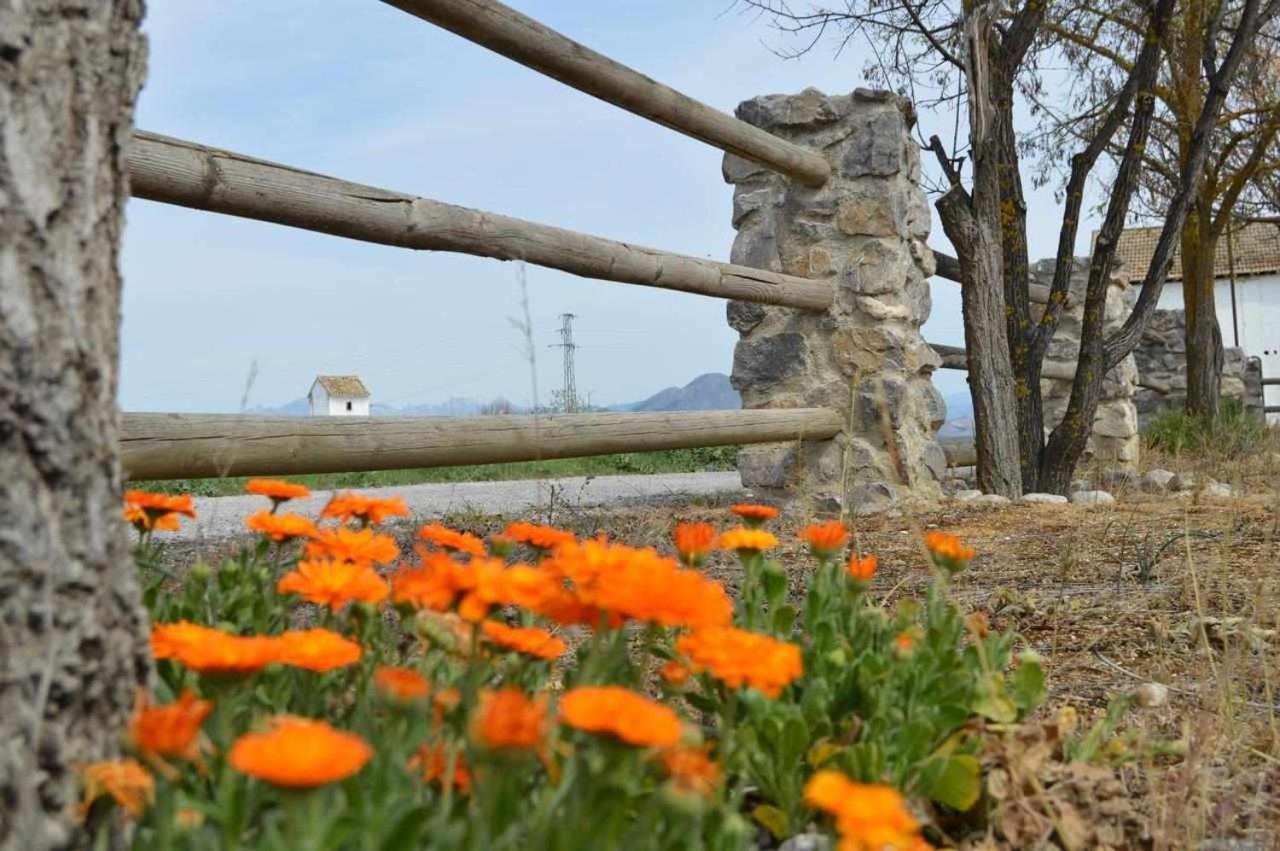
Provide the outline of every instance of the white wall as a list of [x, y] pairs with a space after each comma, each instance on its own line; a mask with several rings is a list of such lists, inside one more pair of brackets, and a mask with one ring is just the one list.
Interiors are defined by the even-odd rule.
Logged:
[[370, 399], [366, 397], [361, 399], [356, 398], [335, 396], [329, 398], [327, 414], [331, 416], [370, 416]]
[[310, 414], [313, 416], [321, 416], [328, 415], [329, 407], [329, 397], [326, 390], [318, 382], [314, 382], [309, 392], [310, 406]]

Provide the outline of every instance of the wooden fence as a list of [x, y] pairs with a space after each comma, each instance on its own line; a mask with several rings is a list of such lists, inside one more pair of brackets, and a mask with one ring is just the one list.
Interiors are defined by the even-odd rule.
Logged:
[[[373, 243], [523, 261], [595, 279], [819, 311], [831, 306], [835, 290], [831, 279], [809, 279], [643, 247], [365, 185], [139, 130], [127, 159], [135, 197], [285, 225]], [[121, 448], [125, 473], [134, 480], [232, 475], [293, 474], [490, 463], [635, 451], [829, 438], [840, 432], [843, 416], [832, 409], [791, 409], [669, 414], [591, 414], [539, 417], [319, 419], [271, 417], [125, 413]], [[811, 186], [822, 185], [832, 173], [825, 158], [675, 91], [593, 51], [494, 0], [382, 0], [388, 4], [444, 28], [602, 100]], [[940, 254], [938, 274], [958, 280], [958, 262]]]

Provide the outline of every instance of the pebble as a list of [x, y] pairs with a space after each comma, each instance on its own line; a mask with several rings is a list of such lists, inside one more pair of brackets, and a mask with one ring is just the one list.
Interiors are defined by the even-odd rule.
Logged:
[[1167, 687], [1158, 683], [1150, 682], [1140, 686], [1134, 691], [1138, 705], [1145, 708], [1156, 708], [1167, 704], [1169, 693]]
[[1069, 502], [1068, 497], [1059, 494], [1043, 493], [1029, 493], [1022, 496], [1021, 501], [1025, 503], [1056, 504], [1065, 504]]
[[1012, 501], [1007, 497], [996, 494], [982, 494], [970, 498], [966, 501], [972, 504], [983, 505], [1001, 505], [1008, 504]]
[[967, 502], [977, 498], [983, 496], [981, 490], [970, 489], [966, 490], [958, 490], [951, 497], [958, 502]]
[[1085, 490], [1072, 493], [1070, 497], [1070, 502], [1077, 504], [1092, 505], [1105, 505], [1114, 503], [1115, 499], [1110, 493], [1100, 490]]
[[1167, 470], [1159, 469], [1149, 470], [1141, 479], [1139, 485], [1142, 491], [1150, 493], [1157, 493], [1167, 491], [1172, 480], [1176, 478], [1175, 474]]

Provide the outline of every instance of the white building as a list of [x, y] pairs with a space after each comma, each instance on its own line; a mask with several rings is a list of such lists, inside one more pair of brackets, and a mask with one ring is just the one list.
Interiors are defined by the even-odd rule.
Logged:
[[[1225, 234], [1218, 242], [1215, 269], [1215, 306], [1224, 346], [1241, 348], [1247, 357], [1261, 358], [1263, 378], [1280, 378], [1280, 224], [1252, 223], [1234, 230], [1229, 244]], [[1117, 255], [1136, 286], [1146, 272], [1160, 232], [1160, 228], [1133, 228], [1122, 232], [1117, 248]], [[1158, 303], [1159, 309], [1184, 309], [1179, 257], [1176, 253]], [[1280, 386], [1267, 386], [1264, 391], [1266, 406], [1280, 406]]]
[[316, 377], [307, 395], [311, 416], [370, 416], [371, 393], [358, 376], [331, 376], [321, 375]]

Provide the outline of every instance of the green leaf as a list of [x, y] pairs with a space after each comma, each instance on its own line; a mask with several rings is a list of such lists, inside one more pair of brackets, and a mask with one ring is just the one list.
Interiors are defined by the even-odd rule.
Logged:
[[1002, 679], [998, 674], [988, 680], [986, 692], [974, 702], [972, 707], [973, 711], [993, 721], [1000, 723], [1011, 723], [1018, 718], [1018, 710], [1015, 704], [1005, 693]]
[[957, 810], [964, 811], [972, 807], [980, 795], [980, 766], [976, 757], [968, 754], [954, 754], [934, 762], [940, 763], [937, 775], [926, 793], [932, 800]]
[[777, 608], [786, 597], [787, 589], [787, 578], [785, 572], [774, 561], [768, 561], [762, 573], [762, 577], [766, 600], [771, 608]]
[[775, 839], [781, 840], [790, 835], [789, 821], [785, 813], [776, 807], [762, 804], [755, 807], [752, 811], [751, 815], [756, 822], [767, 829]]
[[409, 851], [420, 846], [422, 838], [420, 834], [432, 812], [425, 806], [421, 805], [410, 809], [402, 815], [395, 825], [385, 836], [380, 847], [380, 851]]
[[1045, 673], [1038, 661], [1024, 658], [1013, 673], [1011, 681], [1011, 697], [1024, 714], [1033, 710], [1042, 703], [1046, 695]]
[[773, 613], [773, 630], [775, 634], [782, 635], [786, 635], [791, 632], [797, 613], [794, 607], [787, 605], [783, 605], [776, 608]]
[[806, 756], [806, 763], [813, 768], [819, 768], [842, 750], [842, 746], [827, 737], [825, 737], [815, 742], [809, 750]]

